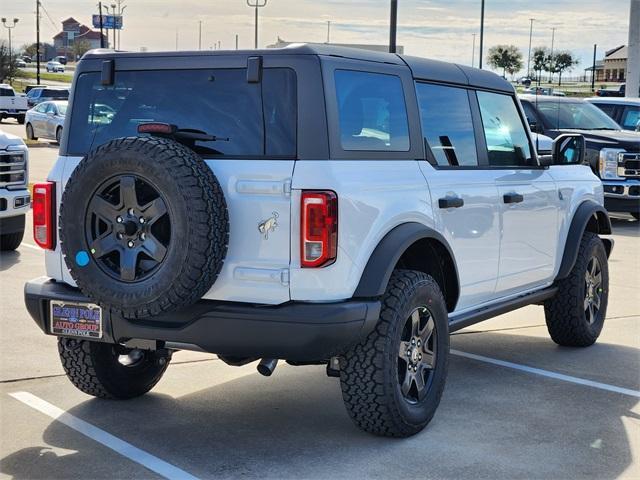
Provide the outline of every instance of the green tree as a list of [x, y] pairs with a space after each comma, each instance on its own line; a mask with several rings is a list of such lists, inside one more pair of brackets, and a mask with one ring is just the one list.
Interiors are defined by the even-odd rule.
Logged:
[[523, 55], [515, 45], [496, 45], [488, 50], [487, 63], [494, 68], [501, 68], [503, 71], [503, 76], [506, 76], [507, 71], [511, 76], [523, 68]]
[[9, 79], [14, 78], [17, 70], [16, 63], [16, 59], [15, 55], [10, 56], [9, 51], [8, 44], [3, 40], [0, 44], [0, 83], [4, 83], [5, 79]]
[[561, 79], [563, 71], [570, 71], [573, 67], [579, 63], [578, 59], [574, 57], [572, 53], [568, 51], [562, 51], [555, 54], [554, 55], [553, 63], [555, 67], [554, 72], [559, 74], [559, 81], [558, 86], [561, 86]]
[[533, 69], [536, 74], [537, 82], [539, 86], [542, 71], [546, 71], [547, 59], [548, 55], [548, 49], [545, 47], [535, 47], [532, 54]]

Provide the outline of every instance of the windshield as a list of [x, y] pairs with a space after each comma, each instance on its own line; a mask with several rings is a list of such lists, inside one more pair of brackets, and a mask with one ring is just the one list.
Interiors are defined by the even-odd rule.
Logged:
[[69, 91], [67, 90], [62, 90], [44, 89], [42, 92], [41, 96], [43, 97], [50, 98], [56, 98], [67, 99], [69, 96]]
[[538, 105], [538, 110], [544, 118], [545, 122], [554, 129], [572, 129], [595, 130], [619, 130], [622, 128], [607, 115], [594, 105], [584, 102], [560, 102], [540, 102]]

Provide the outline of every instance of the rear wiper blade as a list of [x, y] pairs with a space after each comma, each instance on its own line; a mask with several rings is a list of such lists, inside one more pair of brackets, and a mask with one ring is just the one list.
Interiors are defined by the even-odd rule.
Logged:
[[221, 137], [209, 134], [208, 133], [198, 129], [191, 129], [179, 128], [173, 124], [158, 122], [146, 122], [138, 124], [137, 129], [138, 133], [145, 133], [175, 138], [176, 140], [180, 139], [194, 141], [229, 141], [229, 137]]

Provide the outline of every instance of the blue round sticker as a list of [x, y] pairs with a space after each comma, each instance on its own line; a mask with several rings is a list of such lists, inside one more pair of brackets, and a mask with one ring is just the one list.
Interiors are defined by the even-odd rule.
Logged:
[[78, 251], [75, 257], [75, 260], [78, 266], [83, 267], [87, 265], [88, 265], [90, 259], [88, 253], [85, 251]]

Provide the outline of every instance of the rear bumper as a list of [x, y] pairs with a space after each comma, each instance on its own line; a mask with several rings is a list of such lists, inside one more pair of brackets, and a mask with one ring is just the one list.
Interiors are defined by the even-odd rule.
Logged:
[[[235, 357], [263, 357], [302, 361], [324, 360], [343, 352], [350, 345], [360, 340], [373, 330], [380, 313], [380, 302], [376, 300], [346, 301], [335, 303], [315, 303], [293, 302], [277, 306], [258, 306], [236, 303], [201, 300], [194, 305], [182, 310], [140, 321], [127, 320], [103, 311], [103, 337], [101, 341], [113, 343], [123, 343], [132, 339], [144, 339], [183, 345], [187, 348], [197, 348], [208, 352]], [[34, 320], [44, 333], [49, 334], [49, 300], [60, 300], [71, 302], [91, 302], [79, 290], [45, 277], [41, 277], [25, 284], [25, 301], [27, 309]]]

